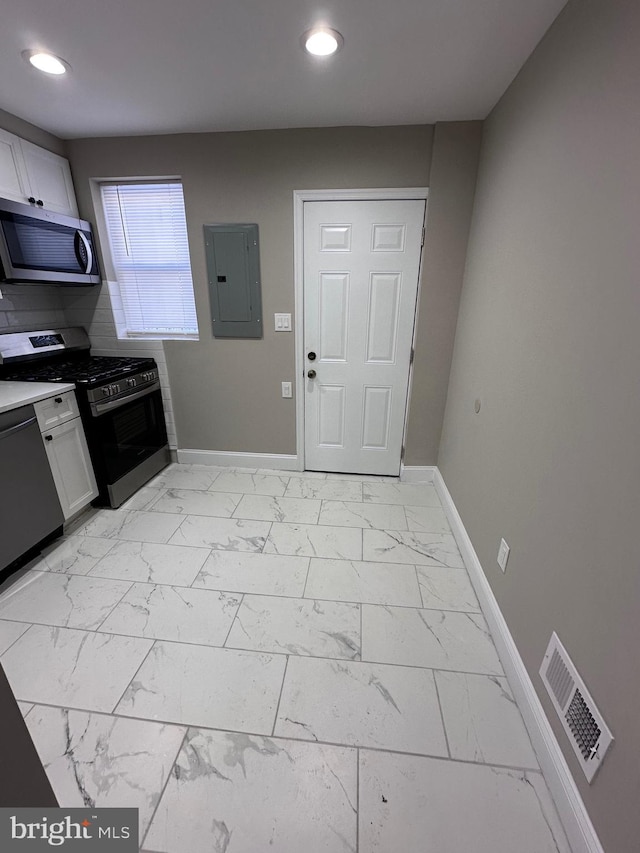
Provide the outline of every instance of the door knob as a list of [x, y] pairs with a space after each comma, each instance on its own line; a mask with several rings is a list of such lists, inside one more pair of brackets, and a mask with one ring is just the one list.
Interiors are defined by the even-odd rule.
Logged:
[[309, 351], [307, 358], [311, 361], [315, 360], [316, 358], [316, 353], [312, 351], [310, 353]]
[[316, 376], [316, 371], [312, 369], [307, 372], [307, 377], [311, 379], [314, 379]]

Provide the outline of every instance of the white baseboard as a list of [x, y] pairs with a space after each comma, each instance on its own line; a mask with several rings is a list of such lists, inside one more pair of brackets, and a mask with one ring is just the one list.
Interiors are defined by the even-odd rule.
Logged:
[[433, 483], [434, 479], [434, 475], [436, 470], [435, 466], [409, 466], [401, 465], [400, 478], [401, 482], [416, 483], [420, 482], [427, 483]]
[[[246, 453], [189, 449], [177, 449], [177, 462], [185, 464], [193, 464], [226, 467], [264, 468], [268, 469], [298, 471], [304, 470], [297, 455], [250, 453]], [[402, 465], [400, 477], [402, 482], [417, 483], [433, 483], [436, 466], [406, 466]]]
[[546, 781], [573, 853], [604, 853], [596, 832], [587, 812], [577, 787], [504, 618], [456, 507], [439, 470], [435, 468], [434, 483], [447, 516], [494, 640], [508, 680], [522, 714]]
[[178, 463], [205, 465], [225, 467], [252, 468], [256, 469], [261, 468], [281, 470], [301, 470], [297, 455], [250, 453], [243, 453], [189, 449], [177, 449], [177, 459]]

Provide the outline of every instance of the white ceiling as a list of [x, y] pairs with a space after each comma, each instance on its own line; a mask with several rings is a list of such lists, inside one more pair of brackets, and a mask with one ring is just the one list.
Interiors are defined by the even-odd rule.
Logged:
[[[415, 124], [485, 118], [565, 3], [563, 0], [286, 0], [4, 0], [0, 32], [0, 107], [65, 138], [92, 136], [323, 126]], [[299, 44], [302, 32], [320, 21], [342, 32], [344, 49], [331, 59], [318, 60], [306, 55]], [[44, 76], [27, 65], [19, 54], [28, 48], [46, 48], [68, 61], [74, 71], [61, 79]]]

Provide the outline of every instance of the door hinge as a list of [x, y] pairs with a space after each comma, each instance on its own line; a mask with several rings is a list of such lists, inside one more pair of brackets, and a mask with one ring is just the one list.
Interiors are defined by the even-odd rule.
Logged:
[[413, 364], [414, 360], [415, 352], [414, 348], [412, 348], [410, 354], [410, 358], [409, 363], [412, 364]]
[[425, 242], [425, 227], [422, 228], [421, 239], [421, 247], [423, 247]]

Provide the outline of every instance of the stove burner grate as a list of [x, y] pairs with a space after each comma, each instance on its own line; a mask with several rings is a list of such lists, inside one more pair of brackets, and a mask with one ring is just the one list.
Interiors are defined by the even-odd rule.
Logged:
[[23, 365], [18, 369], [11, 371], [3, 372], [2, 379], [17, 381], [48, 382], [73, 382], [84, 385], [108, 381], [116, 379], [134, 371], [138, 371], [154, 364], [152, 359], [125, 357], [94, 356], [85, 359], [62, 361], [58, 361], [38, 366], [33, 364]]

